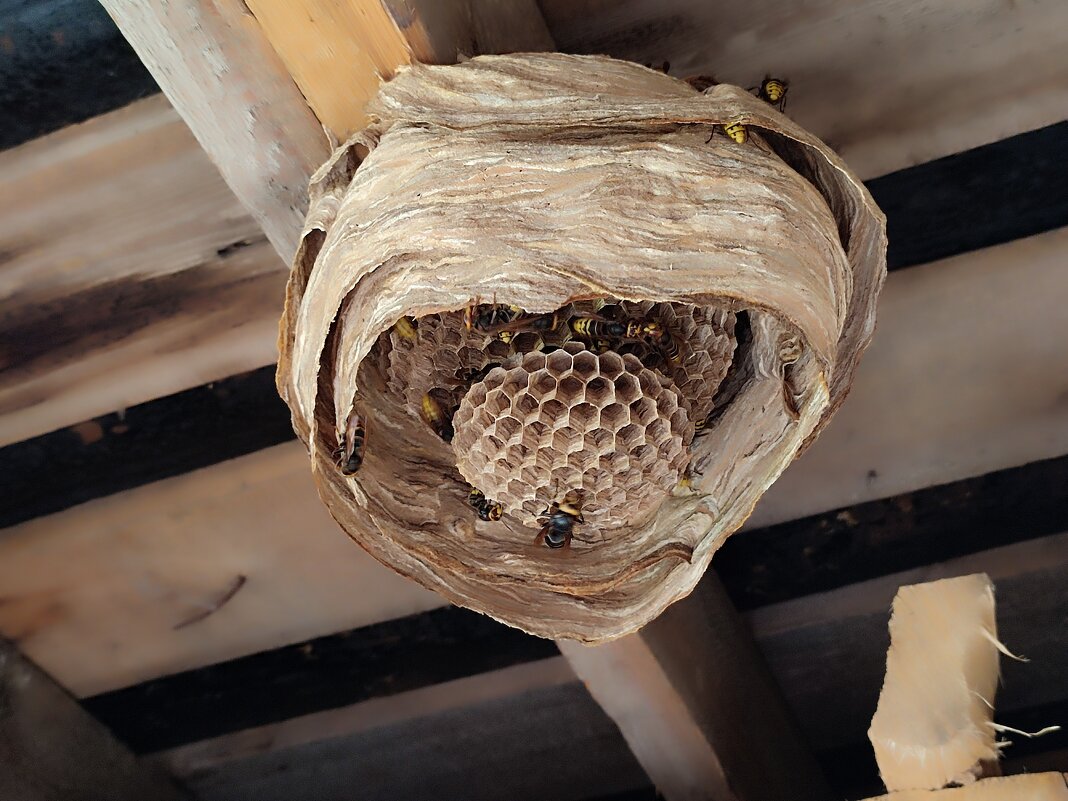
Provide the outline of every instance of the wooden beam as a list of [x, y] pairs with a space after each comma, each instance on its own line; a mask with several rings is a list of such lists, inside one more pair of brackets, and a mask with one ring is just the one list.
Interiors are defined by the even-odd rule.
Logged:
[[458, 58], [486, 53], [553, 50], [553, 44], [535, 0], [350, 0], [344, 4], [326, 0], [246, 0], [252, 12], [323, 125], [341, 142], [360, 130], [368, 123], [363, 109], [377, 92], [380, 81], [390, 78], [398, 67], [415, 61], [438, 64], [454, 63]]
[[300, 643], [161, 678], [86, 699], [85, 708], [118, 733], [139, 754], [278, 723], [282, 721], [446, 683], [514, 666], [556, 658], [559, 652], [552, 641], [533, 637], [469, 610], [445, 607]]
[[[911, 0], [838, 0], [799, 12], [786, 11], [778, 0], [762, 0], [724, 5], [680, 0], [636, 0], [615, 4], [592, 0], [541, 0], [540, 5], [560, 51], [602, 53], [645, 63], [670, 61], [672, 75], [707, 74], [748, 88], [770, 73], [791, 81], [788, 115], [833, 145], [856, 172], [866, 179], [1061, 121], [1068, 106], [1068, 62], [1056, 56], [1062, 43], [1059, 33], [1068, 27], [1068, 6], [1059, 0], [1036, 0], [1025, 5], [986, 0], [951, 0], [918, 6]], [[835, 42], [833, 59], [827, 57], [827, 42]]]
[[158, 96], [0, 154], [0, 303], [4, 308], [0, 323], [0, 445], [19, 440], [275, 361], [277, 321], [287, 270], [164, 98]]
[[747, 610], [877, 577], [1068, 530], [1068, 455], [843, 508], [747, 532], [730, 539], [715, 556], [715, 566], [738, 609]]
[[[1068, 454], [1068, 409], [1059, 402], [1064, 389], [1058, 374], [1047, 367], [1059, 357], [1058, 343], [1068, 339], [1068, 321], [1056, 305], [1068, 282], [1061, 267], [1068, 242], [1068, 229], [890, 274], [883, 292], [876, 340], [867, 352], [848, 402], [798, 465], [789, 469], [761, 500], [748, 525], [755, 528], [1052, 457]], [[6, 481], [22, 490], [0, 497], [0, 524], [9, 524], [177, 472], [208, 466], [216, 461], [278, 443], [289, 427], [287, 410], [270, 396], [271, 372], [267, 370], [229, 386], [164, 400], [136, 415], [145, 424], [125, 426], [123, 437], [85, 446], [79, 427], [4, 452], [0, 465]], [[92, 475], [75, 486], [51, 468], [44, 454], [61, 456], [89, 469]], [[218, 428], [220, 408], [227, 409], [228, 438], [206, 436]], [[106, 415], [88, 428], [108, 431], [116, 421]], [[1020, 319], [1043, 319], [1043, 326], [1020, 326]], [[182, 430], [169, 424], [175, 417], [184, 420]], [[989, 364], [1004, 365], [998, 375], [989, 371]], [[218, 396], [218, 402], [205, 403], [199, 398]], [[127, 374], [138, 381], [137, 369]]]
[[[275, 326], [285, 267], [259, 236], [257, 224], [244, 213], [173, 111], [158, 97], [0, 156], [0, 197], [0, 220], [0, 297], [18, 311], [0, 320], [0, 337], [14, 353], [0, 369], [0, 444], [17, 441], [272, 361], [275, 355]], [[888, 213], [892, 236], [890, 266], [906, 266], [935, 257], [1068, 225], [1068, 200], [1060, 189], [1068, 180], [1068, 164], [1055, 158], [1057, 141], [1068, 134], [1068, 122], [871, 181], [869, 188]]]
[[8, 2], [0, 4], [0, 47], [4, 54], [4, 78], [0, 85], [0, 151], [72, 124], [78, 123], [158, 92], [158, 88], [146, 69], [96, 0], [53, 0], [31, 4]]
[[616, 722], [637, 758], [666, 800], [707, 798], [722, 801], [830, 799], [830, 792], [753, 641], [714, 573], [709, 572], [691, 596], [675, 604], [639, 632], [595, 648], [568, 641], [559, 642], [560, 649], [605, 712]]
[[[158, 676], [441, 606], [441, 598], [381, 566], [340, 532], [318, 499], [301, 445], [291, 442], [202, 471], [139, 488], [5, 531], [0, 541], [1, 632], [19, 643], [20, 648], [77, 696], [91, 695]], [[220, 605], [241, 576], [246, 579], [235, 595]]]
[[[258, 801], [290, 801], [295, 798], [314, 798], [318, 801], [348, 801], [357, 787], [361, 801], [395, 801], [399, 799], [464, 799], [468, 801], [543, 801], [549, 799], [580, 801], [646, 787], [649, 782], [610, 719], [602, 713], [578, 681], [561, 681], [564, 665], [540, 662], [520, 682], [510, 676], [511, 688], [497, 686], [500, 676], [488, 675], [476, 683], [446, 685], [402, 699], [408, 705], [407, 713], [385, 712], [395, 720], [383, 726], [357, 719], [361, 715], [382, 714], [382, 707], [345, 710], [346, 721], [336, 717], [296, 722], [299, 726], [337, 724], [324, 740], [310, 730], [307, 742], [295, 729], [273, 729], [259, 734], [294, 738], [274, 749], [262, 738], [250, 750], [266, 744], [266, 750], [194, 769], [182, 776], [200, 801], [229, 801], [236, 798], [254, 798]], [[443, 693], [456, 692], [455, 706]], [[160, 758], [181, 758], [181, 751]]]
[[[380, 82], [418, 54], [449, 62], [478, 29], [498, 30], [502, 14], [523, 12], [537, 24], [515, 29], [529, 33], [507, 44], [536, 50], [550, 43], [535, 3], [429, 2], [393, 4], [409, 15], [402, 30], [379, 0], [353, 0], [341, 4], [324, 0], [177, 0], [158, 7], [127, 0], [104, 0], [104, 5], [237, 195], [287, 264], [295, 252], [307, 204], [307, 180], [328, 155], [328, 137], [341, 141], [365, 126], [364, 106], [376, 93]], [[440, 34], [430, 35], [420, 19], [448, 20], [455, 35], [465, 34], [461, 43], [444, 43]]]
[[1064, 610], [1068, 605], [1068, 532], [994, 549], [753, 610], [745, 616], [770, 667], [813, 748], [824, 752], [866, 741], [866, 732], [876, 705], [884, 673], [889, 636], [886, 628], [892, 599], [900, 586], [979, 572], [988, 573], [997, 587], [999, 637], [1015, 652], [1031, 660], [1025, 664], [1003, 659], [996, 720], [1021, 710], [1055, 703], [1068, 698], [1068, 650], [1065, 646]]
[[[441, 599], [392, 574], [347, 542], [322, 510], [308, 476], [305, 451], [292, 442], [191, 474], [123, 493], [10, 529], [0, 541], [0, 585], [12, 588], [6, 604], [0, 604], [0, 630], [23, 639], [23, 646], [60, 678], [87, 694], [345, 629], [351, 619], [365, 625], [442, 604]], [[1062, 491], [1068, 456], [988, 476], [842, 510], [792, 524], [738, 534], [715, 559], [736, 604], [750, 608], [914, 566], [1012, 542], [1031, 540], [1068, 528], [1068, 510]], [[239, 604], [188, 630], [172, 628], [225, 589], [239, 575], [246, 575], [259, 596], [259, 605]], [[101, 440], [102, 460], [171, 447], [172, 437], [186, 435], [152, 423], [143, 428], [131, 413], [132, 451], [124, 451], [122, 435]], [[223, 395], [217, 412], [237, 443], [244, 441], [239, 416], [231, 417]], [[292, 595], [314, 600], [317, 616], [302, 615], [285, 600]], [[63, 456], [63, 443], [38, 455], [46, 461]], [[97, 461], [73, 462], [78, 473], [97, 470]], [[331, 566], [327, 572], [313, 567], [316, 558]], [[113, 559], [114, 552], [136, 554], [136, 558]], [[377, 586], [376, 593], [361, 593], [360, 586]], [[11, 482], [16, 497], [22, 484]]]
[[926, 487], [1068, 453], [1068, 406], [1063, 401], [1063, 375], [1048, 367], [1064, 359], [1060, 343], [1068, 340], [1068, 318], [1058, 301], [1068, 288], [1063, 262], [1068, 248], [1068, 227], [1051, 232], [891, 274], [881, 295], [877, 333], [859, 368], [850, 396], [817, 442], [781, 476], [760, 501], [747, 526], [755, 528], [877, 498], [883, 498]]
[[104, 6], [234, 192], [287, 264], [294, 255], [307, 204], [307, 179], [325, 159], [330, 149], [322, 128], [252, 14], [241, 0], [202, 1], [182, 0], [160, 4], [123, 0], [102, 0]]
[[[273, 365], [135, 406], [118, 413], [106, 414], [0, 450], [0, 483], [10, 490], [0, 500], [0, 529], [50, 514], [75, 505], [190, 472], [294, 440], [288, 411], [275, 391], [275, 370]], [[173, 355], [193, 359], [197, 354], [179, 350]], [[51, 469], [59, 463], [64, 465], [62, 472]], [[77, 482], [68, 481], [71, 474], [80, 476]], [[162, 354], [153, 360], [171, 361]]]
[[94, 719], [46, 675], [18, 653], [10, 643], [0, 639], [0, 797], [20, 801], [140, 801], [151, 798], [169, 801], [188, 797], [175, 787], [163, 770], [142, 764], [112, 736], [104, 726]]
[[[263, 753], [284, 751], [324, 741], [415, 721], [421, 718], [492, 701], [504, 701], [523, 693], [575, 683], [576, 677], [565, 659], [559, 655], [483, 672], [476, 672], [456, 678], [410, 689], [398, 688], [394, 692], [372, 696], [351, 704], [299, 715], [197, 741], [178, 740], [183, 744], [153, 754], [151, 760], [176, 777], [202, 776], [209, 771], [218, 771], [225, 766]], [[128, 726], [128, 718], [115, 718]]]

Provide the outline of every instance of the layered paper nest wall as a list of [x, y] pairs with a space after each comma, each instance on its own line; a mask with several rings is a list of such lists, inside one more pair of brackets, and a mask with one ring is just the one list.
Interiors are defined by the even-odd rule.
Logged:
[[[338, 149], [313, 179], [307, 224], [290, 279], [280, 337], [279, 390], [307, 447], [321, 498], [346, 532], [379, 561], [449, 599], [537, 635], [599, 641], [632, 632], [692, 590], [725, 538], [741, 526], [764, 491], [820, 430], [843, 400], [874, 328], [876, 300], [885, 275], [885, 220], [862, 184], [828, 147], [767, 104], [738, 87], [718, 84], [701, 94], [685, 83], [637, 65], [600, 57], [539, 54], [477, 58], [454, 67], [412, 66], [384, 85], [372, 108], [372, 126]], [[499, 370], [456, 390], [465, 447], [456, 451], [419, 418], [412, 401], [435, 368], [407, 363], [392, 328], [403, 315], [424, 321], [423, 334], [454, 323], [474, 300], [519, 306], [530, 314], [597, 307], [596, 300], [628, 301], [676, 318], [717, 320], [708, 363], [726, 359], [705, 400], [685, 398], [693, 389], [679, 372], [609, 357], [601, 368], [568, 342], [547, 394], [526, 402], [542, 404], [504, 432], [494, 417], [522, 402], [500, 388], [544, 376], [546, 358], [502, 351]], [[537, 514], [563, 491], [537, 472], [543, 463], [509, 456], [545, 452], [544, 469], [579, 479], [598, 505], [573, 547], [554, 551], [535, 543]], [[600, 369], [632, 373], [654, 400], [629, 400], [633, 424], [610, 442], [599, 434], [610, 399], [587, 403], [588, 383]], [[367, 429], [363, 465], [351, 479], [339, 473], [333, 453], [354, 409]], [[467, 503], [470, 479], [498, 488], [511, 505], [501, 522], [482, 522]], [[732, 121], [748, 125], [749, 141], [738, 145], [713, 127]], [[437, 363], [450, 363], [465, 346], [446, 330]], [[545, 425], [565, 428], [568, 437], [545, 440]], [[695, 407], [715, 408], [701, 432]], [[625, 515], [628, 486], [641, 509]]]

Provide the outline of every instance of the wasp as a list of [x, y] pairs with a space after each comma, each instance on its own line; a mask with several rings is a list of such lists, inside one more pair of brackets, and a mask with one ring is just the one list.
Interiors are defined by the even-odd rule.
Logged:
[[535, 541], [537, 545], [543, 544], [552, 549], [568, 547], [573, 539], [582, 539], [575, 536], [574, 531], [575, 523], [585, 523], [581, 510], [582, 496], [581, 490], [572, 490], [567, 492], [559, 502], [553, 502], [543, 513], [544, 517], [538, 521], [542, 526]]
[[503, 506], [498, 502], [488, 500], [484, 494], [476, 488], [472, 487], [469, 494], [468, 501], [471, 506], [475, 509], [479, 518], [484, 521], [496, 521], [500, 520], [503, 514]]
[[533, 315], [521, 315], [517, 318], [513, 318], [506, 322], [493, 326], [485, 331], [494, 334], [499, 337], [503, 334], [514, 334], [530, 332], [541, 333], [552, 331], [559, 326], [561, 319], [561, 313], [557, 311], [552, 313]]
[[406, 342], [412, 343], [416, 340], [417, 336], [418, 321], [412, 317], [405, 316], [398, 319], [394, 325], [393, 328], [399, 339]]
[[678, 339], [669, 332], [665, 330], [655, 342], [664, 358], [672, 365], [679, 365], [682, 360], [682, 354]]
[[593, 341], [617, 339], [634, 340], [653, 340], [658, 342], [665, 334], [663, 327], [659, 322], [652, 320], [634, 320], [624, 322], [608, 319], [602, 316], [574, 317], [569, 323], [573, 332], [580, 338]]
[[[465, 308], [464, 315], [464, 326], [469, 331], [473, 330], [482, 333], [497, 333], [499, 338], [506, 342], [510, 341], [512, 332], [502, 329], [502, 326], [522, 315], [523, 311], [519, 306], [499, 304], [480, 305], [476, 302]], [[499, 336], [503, 333], [508, 336]]]
[[348, 420], [345, 432], [339, 435], [339, 446], [335, 453], [335, 463], [338, 469], [344, 476], [349, 477], [355, 474], [362, 465], [364, 444], [366, 439], [366, 430], [362, 419], [360, 415], [353, 413]]
[[712, 132], [706, 142], [706, 144], [710, 142], [714, 136], [717, 129], [722, 129], [726, 136], [738, 144], [745, 144], [748, 139], [748, 129], [743, 123], [736, 121], [713, 126]]
[[439, 437], [446, 442], [451, 442], [454, 435], [451, 415], [447, 415], [441, 405], [429, 392], [423, 396], [421, 409], [423, 418]]
[[788, 88], [788, 83], [781, 79], [766, 76], [760, 86], [757, 93], [757, 97], [778, 108], [781, 113], [784, 110]]

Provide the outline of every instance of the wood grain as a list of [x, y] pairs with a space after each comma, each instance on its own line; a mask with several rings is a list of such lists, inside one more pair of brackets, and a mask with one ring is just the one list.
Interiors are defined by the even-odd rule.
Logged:
[[412, 62], [411, 49], [380, 0], [352, 0], [342, 3], [325, 0], [247, 0], [247, 5], [262, 28], [265, 35], [322, 124], [337, 140], [344, 141], [366, 125], [365, 106], [376, 93], [381, 81], [391, 77], [398, 66]]
[[340, 142], [365, 128], [368, 120], [364, 108], [377, 93], [380, 83], [392, 77], [399, 66], [413, 63], [452, 64], [460, 58], [486, 53], [552, 50], [553, 44], [535, 0], [350, 0], [344, 4], [326, 0], [246, 0], [252, 12], [324, 127]]
[[178, 0], [164, 4], [146, 4], [130, 0], [107, 0], [102, 3], [236, 195], [287, 264], [295, 251], [307, 203], [307, 180], [327, 155], [328, 143], [321, 126], [247, 7], [239, 0]]
[[[0, 542], [0, 630], [74, 694], [84, 696], [131, 684], [152, 677], [439, 606], [441, 599], [381, 567], [336, 529], [317, 498], [301, 447], [293, 443], [98, 501], [6, 531]], [[242, 574], [248, 581], [224, 607], [200, 622], [177, 630], [174, 626], [212, 604]]]
[[329, 732], [328, 738], [304, 742], [212, 766], [187, 775], [187, 783], [201, 801], [248, 799], [259, 801], [289, 801], [296, 798], [314, 798], [318, 801], [350, 801], [357, 787], [360, 801], [396, 801], [400, 799], [463, 799], [467, 801], [544, 801], [583, 801], [648, 786], [648, 780], [611, 721], [598, 708], [578, 681], [561, 682], [551, 675], [530, 683], [525, 691], [494, 697], [491, 677], [483, 694], [466, 689], [454, 707], [438, 695], [420, 714], [368, 729], [358, 725], [348, 732]]
[[745, 614], [764, 655], [812, 746], [822, 752], [864, 741], [884, 677], [890, 604], [899, 586], [986, 571], [995, 584], [999, 638], [1014, 652], [1029, 658], [1029, 663], [1002, 660], [1002, 683], [998, 693], [996, 721], [1003, 715], [1056, 702], [1068, 696], [1068, 651], [1065, 647], [1064, 611], [1068, 602], [1068, 534], [1062, 534], [994, 549], [758, 609]]
[[1068, 227], [1048, 233], [891, 274], [881, 296], [876, 334], [861, 366], [848, 402], [808, 452], [786, 471], [761, 500], [746, 526], [755, 528], [877, 498], [881, 498], [1068, 453], [1068, 371], [1055, 367], [1064, 363], [1062, 342], [1068, 341], [1068, 316], [1063, 311], [1068, 276], [1062, 267], [1068, 247]]
[[286, 269], [163, 97], [155, 97], [0, 154], [0, 445], [28, 438], [55, 428], [273, 362], [277, 311], [283, 294]]
[[709, 572], [690, 596], [674, 605], [637, 633], [596, 647], [560, 640], [561, 651], [606, 713], [614, 719], [637, 758], [667, 801], [710, 799], [718, 801], [777, 801], [831, 798], [831, 793], [749, 634], [715, 575]]
[[8, 642], [0, 640], [0, 766], [0, 797], [16, 801], [142, 801], [149, 798], [171, 801], [188, 798], [159, 767], [141, 764], [103, 725], [94, 719], [44, 673], [26, 659]]
[[826, 0], [788, 8], [775, 0], [722, 4], [697, 3], [692, 0], [632, 0], [614, 4], [601, 0], [542, 0], [541, 7], [558, 48], [565, 52], [602, 53], [643, 63], [670, 61], [673, 75], [713, 74], [721, 81], [754, 87], [768, 73], [790, 80], [787, 114], [829, 143], [865, 179], [1061, 121], [1068, 106], [1068, 63], [1060, 55], [1068, 22], [1068, 6], [1058, 0], [1017, 3], [964, 0], [918, 4], [910, 0]]

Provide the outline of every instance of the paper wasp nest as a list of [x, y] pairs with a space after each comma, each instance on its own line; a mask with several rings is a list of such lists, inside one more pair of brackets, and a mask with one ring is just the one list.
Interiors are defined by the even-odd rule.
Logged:
[[[385, 85], [370, 109], [372, 125], [340, 148], [313, 179], [308, 219], [287, 292], [278, 379], [327, 507], [350, 536], [382, 562], [450, 599], [541, 636], [601, 640], [632, 632], [693, 588], [724, 539], [741, 526], [760, 496], [841, 404], [874, 326], [875, 302], [885, 274], [885, 222], [862, 185], [829, 149], [766, 103], [736, 87], [720, 85], [699, 93], [687, 84], [636, 65], [600, 57], [541, 54], [477, 58], [452, 67], [413, 66]], [[723, 134], [722, 126], [746, 126], [749, 141], [738, 143]]]

